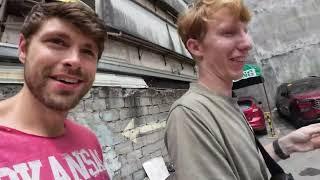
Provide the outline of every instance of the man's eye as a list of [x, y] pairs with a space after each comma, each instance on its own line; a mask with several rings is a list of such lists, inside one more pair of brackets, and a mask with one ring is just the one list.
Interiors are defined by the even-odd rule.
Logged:
[[56, 38], [54, 39], [50, 39], [49, 42], [54, 44], [62, 46], [66, 46], [66, 44], [62, 39]]
[[95, 57], [96, 55], [92, 50], [88, 49], [83, 49], [82, 52], [90, 56]]
[[232, 31], [226, 31], [228, 32], [223, 32], [223, 35], [227, 37], [231, 37], [236, 33]]

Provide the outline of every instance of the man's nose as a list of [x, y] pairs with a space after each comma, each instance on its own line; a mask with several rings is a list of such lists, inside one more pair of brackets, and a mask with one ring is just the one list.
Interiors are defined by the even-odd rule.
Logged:
[[81, 63], [80, 51], [75, 49], [72, 50], [66, 54], [65, 59], [63, 61], [64, 66], [66, 66], [73, 69], [78, 69], [80, 67]]
[[247, 33], [243, 33], [243, 35], [241, 37], [240, 46], [239, 44], [239, 49], [243, 51], [248, 51], [252, 49], [252, 41], [251, 36]]

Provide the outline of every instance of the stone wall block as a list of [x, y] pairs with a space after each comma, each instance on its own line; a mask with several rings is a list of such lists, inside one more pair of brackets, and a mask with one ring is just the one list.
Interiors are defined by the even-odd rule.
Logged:
[[152, 144], [149, 144], [143, 147], [142, 146], [142, 151], [143, 155], [151, 154], [152, 153], [156, 151], [161, 149], [162, 146], [164, 146], [164, 142], [162, 141], [158, 141]]
[[127, 107], [132, 107], [136, 106], [135, 101], [135, 97], [133, 96], [128, 96], [130, 97], [125, 97], [124, 100], [124, 106]]
[[165, 95], [164, 100], [163, 102], [169, 104], [171, 104], [177, 99], [173, 96], [166, 96]]
[[121, 180], [133, 180], [132, 174], [129, 174], [129, 175], [121, 177]]
[[132, 120], [133, 119], [128, 119], [124, 120], [121, 120], [113, 122], [108, 122], [106, 123], [110, 130], [115, 133], [123, 132]]
[[178, 99], [179, 98], [186, 93], [187, 90], [185, 89], [178, 89], [177, 91], [176, 89], [176, 94], [175, 98]]
[[171, 104], [163, 104], [159, 105], [160, 112], [166, 112], [170, 110]]
[[144, 116], [145, 122], [146, 124], [150, 124], [158, 122], [157, 121], [156, 115], [149, 114], [151, 115]]
[[152, 133], [147, 135], [146, 137], [147, 141], [147, 144], [152, 144], [160, 140], [161, 139], [163, 139], [163, 136], [160, 135], [162, 135], [161, 131], [156, 131]]
[[97, 99], [93, 101], [92, 106], [92, 110], [95, 111], [101, 111], [106, 110], [106, 103], [105, 99]]
[[97, 98], [104, 98], [108, 97], [110, 89], [110, 87], [97, 87], [97, 92], [98, 90], [97, 94]]
[[136, 114], [138, 117], [148, 115], [149, 114], [148, 107], [147, 106], [143, 106], [141, 107], [137, 107], [136, 110], [137, 114]]
[[109, 91], [108, 97], [110, 98], [121, 97], [125, 97], [123, 96], [124, 94], [124, 89], [120, 88], [110, 88]]
[[135, 150], [133, 151], [128, 153], [127, 156], [127, 160], [130, 161], [140, 159], [142, 157], [142, 153], [141, 149], [137, 149], [139, 150]]
[[159, 93], [156, 89], [150, 88], [146, 91], [146, 95], [145, 93], [146, 97], [154, 97]]
[[84, 110], [89, 112], [102, 111], [106, 109], [106, 103], [105, 99], [96, 99], [94, 100], [90, 98], [91, 99], [88, 99], [84, 100]]
[[157, 105], [162, 104], [163, 100], [163, 97], [159, 96], [155, 96], [157, 97], [153, 97], [151, 100], [151, 101], [153, 105]]
[[147, 176], [145, 171], [143, 170], [145, 169], [142, 169], [133, 173], [133, 179], [136, 180], [145, 180], [143, 179]]
[[136, 143], [133, 144], [134, 150], [138, 149], [148, 144], [147, 136], [143, 136], [136, 138]]
[[146, 116], [143, 116], [135, 118], [135, 120], [134, 124], [136, 127], [140, 127], [141, 126], [146, 125], [147, 121], [147, 120]]
[[160, 157], [162, 156], [162, 151], [160, 150], [158, 150], [154, 152], [149, 155], [153, 158]]
[[119, 169], [119, 171], [117, 172], [115, 172], [114, 176], [113, 174], [112, 180], [122, 180], [121, 174]]
[[148, 107], [149, 114], [158, 114], [160, 112], [160, 108], [157, 106], [148, 106]]
[[16, 95], [16, 93], [20, 91], [22, 87], [22, 85], [11, 85], [3, 84], [1, 85], [0, 96], [0, 100], [6, 99], [15, 95]]
[[162, 112], [164, 113], [160, 113], [156, 115], [155, 116], [155, 117], [158, 121], [159, 122], [165, 121], [167, 119], [169, 112]]
[[128, 140], [126, 139], [128, 138], [124, 137], [121, 133], [113, 133], [112, 138], [112, 143], [107, 145], [109, 146], [113, 146], [118, 144], [123, 143]]
[[137, 106], [147, 106], [152, 105], [151, 102], [150, 98], [148, 97], [136, 97], [135, 100]]
[[114, 148], [115, 148], [116, 153], [120, 155], [129, 153], [129, 152], [133, 151], [133, 148], [132, 141], [128, 141], [117, 145], [116, 144]]
[[121, 176], [124, 176], [122, 177], [130, 175], [142, 168], [142, 165], [140, 161], [138, 160], [130, 164], [124, 164], [121, 169]]
[[101, 120], [106, 122], [111, 121], [119, 120], [120, 118], [120, 114], [119, 110], [115, 109], [109, 109], [111, 110], [101, 111], [100, 114]]
[[106, 107], [109, 108], [123, 108], [124, 106], [124, 99], [120, 97], [116, 97], [116, 98], [111, 97], [111, 98], [106, 99]]
[[88, 127], [94, 126], [100, 123], [99, 113], [97, 112], [93, 113], [87, 112], [83, 112], [81, 113], [72, 113], [73, 118], [74, 118], [73, 120], [79, 123]]
[[120, 115], [119, 115], [121, 120], [129, 118], [134, 117], [136, 116], [137, 112], [135, 108], [124, 108], [120, 109]]

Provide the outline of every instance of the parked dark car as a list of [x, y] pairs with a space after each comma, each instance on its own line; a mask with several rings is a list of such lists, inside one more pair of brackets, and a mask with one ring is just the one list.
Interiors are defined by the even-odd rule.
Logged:
[[280, 85], [277, 89], [276, 98], [276, 104], [277, 110], [279, 115], [285, 118], [291, 122], [297, 128], [313, 123], [320, 122], [320, 77], [313, 76], [298, 80], [288, 83], [284, 83]]
[[257, 102], [255, 98], [251, 97], [242, 97], [238, 98], [238, 103], [246, 118], [249, 123], [254, 131], [258, 133], [266, 134], [267, 132], [264, 115], [263, 111], [260, 106], [261, 102]]

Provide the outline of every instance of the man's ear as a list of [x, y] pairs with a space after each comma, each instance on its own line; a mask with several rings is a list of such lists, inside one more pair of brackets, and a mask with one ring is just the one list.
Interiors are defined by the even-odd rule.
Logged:
[[[189, 51], [192, 55], [196, 57], [201, 57], [203, 56], [203, 52], [201, 44], [199, 41], [200, 40], [192, 39], [193, 38], [189, 39], [188, 40], [186, 43], [186, 45]], [[198, 58], [200, 59], [202, 58]]]
[[20, 62], [24, 64], [26, 59], [27, 47], [27, 41], [23, 34], [20, 34], [19, 41], [18, 54]]

